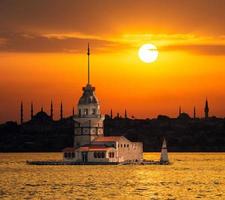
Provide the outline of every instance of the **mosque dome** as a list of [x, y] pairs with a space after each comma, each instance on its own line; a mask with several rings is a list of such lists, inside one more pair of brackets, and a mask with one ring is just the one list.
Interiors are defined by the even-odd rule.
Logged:
[[49, 115], [48, 116], [46, 112], [42, 111], [38, 112], [35, 116], [33, 116], [32, 120], [35, 121], [52, 121], [51, 117]]
[[83, 87], [83, 93], [79, 100], [78, 105], [96, 104], [99, 104], [99, 102], [96, 96], [95, 95], [95, 87], [93, 87], [89, 84], [87, 84], [86, 87]]
[[192, 118], [187, 114], [188, 113], [182, 112], [178, 117], [178, 119], [184, 120], [188, 120]]

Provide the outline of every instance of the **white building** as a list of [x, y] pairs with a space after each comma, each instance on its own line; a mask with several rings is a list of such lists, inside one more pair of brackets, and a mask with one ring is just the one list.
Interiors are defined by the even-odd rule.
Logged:
[[143, 152], [143, 144], [138, 142], [132, 142], [122, 136], [113, 136], [105, 137], [103, 124], [104, 118], [100, 111], [100, 105], [98, 100], [95, 94], [95, 88], [90, 83], [90, 50], [88, 45], [88, 81], [87, 85], [83, 89], [83, 93], [79, 100], [77, 108], [77, 113], [74, 117], [75, 122], [74, 135], [74, 147], [70, 148], [64, 148], [63, 153], [64, 161], [77, 162], [110, 163], [108, 162], [115, 163], [125, 162], [127, 161], [138, 162], [142, 160]]

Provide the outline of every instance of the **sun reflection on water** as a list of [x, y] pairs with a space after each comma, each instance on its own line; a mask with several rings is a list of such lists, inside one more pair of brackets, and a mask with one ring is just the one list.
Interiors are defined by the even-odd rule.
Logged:
[[[0, 198], [3, 199], [97, 199], [184, 199], [194, 199], [198, 198], [207, 199], [225, 199], [225, 176], [224, 172], [225, 168], [225, 153], [170, 153], [170, 159], [174, 164], [167, 166], [146, 166], [142, 165], [110, 166], [34, 166], [26, 165], [24, 161], [28, 160], [61, 159], [61, 153], [20, 153], [14, 154], [0, 154], [0, 172], [1, 176], [0, 183]], [[159, 158], [159, 153], [146, 153], [144, 158], [155, 160]]]

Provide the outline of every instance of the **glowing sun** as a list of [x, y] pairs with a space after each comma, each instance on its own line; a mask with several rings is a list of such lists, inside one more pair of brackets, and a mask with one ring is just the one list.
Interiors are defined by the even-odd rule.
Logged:
[[158, 56], [158, 51], [156, 47], [157, 46], [155, 46], [152, 44], [145, 44], [141, 46], [138, 53], [139, 57], [143, 62], [147, 63], [151, 63], [155, 61], [156, 61], [156, 60]]

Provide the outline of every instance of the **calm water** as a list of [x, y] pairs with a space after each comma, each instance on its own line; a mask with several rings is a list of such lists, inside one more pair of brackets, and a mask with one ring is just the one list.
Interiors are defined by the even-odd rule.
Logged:
[[[173, 164], [169, 166], [75, 166], [32, 166], [24, 164], [26, 160], [30, 160], [61, 159], [61, 154], [57, 153], [9, 153], [0, 155], [0, 199], [81, 199], [97, 199], [120, 199], [183, 199], [225, 199], [225, 153], [170, 153], [170, 158]], [[159, 154], [153, 153], [147, 153], [144, 158], [153, 159], [158, 159]]]

